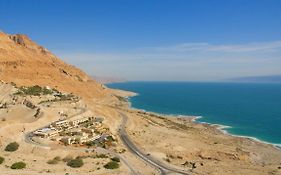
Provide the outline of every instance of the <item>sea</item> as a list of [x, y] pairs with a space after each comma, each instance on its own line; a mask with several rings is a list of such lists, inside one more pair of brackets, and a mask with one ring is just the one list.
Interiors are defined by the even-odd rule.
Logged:
[[122, 83], [113, 83], [107, 84], [108, 87], [135, 92], [139, 94], [129, 99], [133, 108], [141, 109], [147, 111], [154, 112], [162, 114], [178, 116], [198, 116], [197, 122], [202, 122], [212, 124], [216, 124], [224, 126], [222, 130], [229, 134], [237, 136], [247, 137], [255, 139], [281, 147], [281, 84], [251, 83], [218, 83], [186, 82], [126, 82]]

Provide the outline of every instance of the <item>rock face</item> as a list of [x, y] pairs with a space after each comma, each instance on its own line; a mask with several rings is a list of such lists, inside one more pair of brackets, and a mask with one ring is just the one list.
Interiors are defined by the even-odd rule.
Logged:
[[9, 35], [10, 40], [11, 39], [16, 43], [20, 45], [25, 46], [24, 39], [23, 40], [23, 35], [15, 34], [17, 35]]
[[12, 35], [0, 32], [0, 80], [7, 82], [13, 82], [20, 86], [33, 86], [31, 85], [50, 86], [61, 91], [77, 94], [80, 96], [87, 98], [102, 98], [109, 95], [110, 93], [98, 83], [81, 70], [71, 65], [67, 64], [43, 47], [34, 42], [25, 35], [18, 34]]

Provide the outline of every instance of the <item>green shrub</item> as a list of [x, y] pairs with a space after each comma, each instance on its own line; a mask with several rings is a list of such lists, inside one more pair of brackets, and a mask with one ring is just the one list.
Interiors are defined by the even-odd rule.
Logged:
[[120, 162], [120, 158], [116, 157], [112, 157], [114, 158], [111, 158], [111, 160], [116, 162]]
[[5, 151], [13, 152], [17, 150], [19, 146], [20, 145], [16, 142], [11, 142], [13, 143], [10, 143], [6, 146]]
[[0, 163], [1, 165], [4, 161], [5, 160], [3, 156], [2, 158], [0, 155]]
[[83, 166], [84, 164], [82, 159], [78, 158], [74, 159], [73, 159], [68, 162], [67, 165], [73, 168], [78, 168]]
[[89, 147], [94, 146], [95, 146], [95, 142], [93, 141], [89, 141], [88, 143], [87, 141], [85, 145]]
[[108, 136], [107, 139], [108, 141], [113, 142], [116, 140], [111, 136]]
[[45, 87], [43, 87], [43, 88], [37, 85], [29, 87], [21, 87], [17, 90], [19, 91], [14, 94], [19, 95], [27, 95], [40, 96], [41, 94], [45, 95], [52, 94], [53, 92], [53, 90], [49, 89], [48, 89]]
[[105, 154], [99, 154], [94, 157], [98, 158], [107, 158], [109, 157]]
[[45, 95], [52, 94], [54, 92], [50, 89], [48, 89], [45, 87], [43, 88], [42, 89], [42, 94]]
[[21, 87], [20, 90], [21, 90], [23, 94], [28, 95], [30, 95], [39, 96], [42, 90], [43, 89], [39, 86], [38, 85], [30, 87], [24, 88], [26, 87]]
[[104, 164], [104, 168], [109, 169], [115, 169], [119, 168], [119, 163], [115, 161], [112, 161], [108, 162], [105, 166]]
[[17, 162], [13, 164], [12, 163], [11, 169], [24, 169], [26, 167], [26, 163], [22, 162]]

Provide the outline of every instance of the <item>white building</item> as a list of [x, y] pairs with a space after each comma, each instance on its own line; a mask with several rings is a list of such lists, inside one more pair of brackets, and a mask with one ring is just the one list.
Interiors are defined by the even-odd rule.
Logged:
[[50, 138], [58, 135], [59, 133], [57, 130], [49, 128], [44, 128], [40, 129], [34, 132], [33, 134], [36, 136], [38, 136], [44, 138]]

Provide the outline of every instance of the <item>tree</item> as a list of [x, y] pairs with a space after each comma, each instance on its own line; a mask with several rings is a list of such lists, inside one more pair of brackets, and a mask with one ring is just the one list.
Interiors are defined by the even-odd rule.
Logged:
[[80, 158], [75, 158], [77, 159], [73, 159], [68, 162], [67, 165], [73, 168], [78, 168], [83, 166], [84, 164], [82, 159]]
[[112, 157], [114, 158], [111, 158], [111, 160], [116, 162], [120, 162], [120, 158], [116, 157]]
[[119, 168], [119, 166], [118, 162], [114, 161], [112, 161], [108, 162], [105, 166], [104, 164], [104, 168], [109, 169], [115, 169]]
[[22, 169], [26, 167], [26, 163], [22, 162], [17, 162], [13, 164], [12, 163], [11, 169]]
[[2, 164], [4, 162], [5, 158], [0, 156], [0, 164]]
[[18, 149], [19, 145], [17, 142], [13, 142], [11, 143], [10, 143], [6, 146], [5, 151], [12, 152], [16, 151]]

